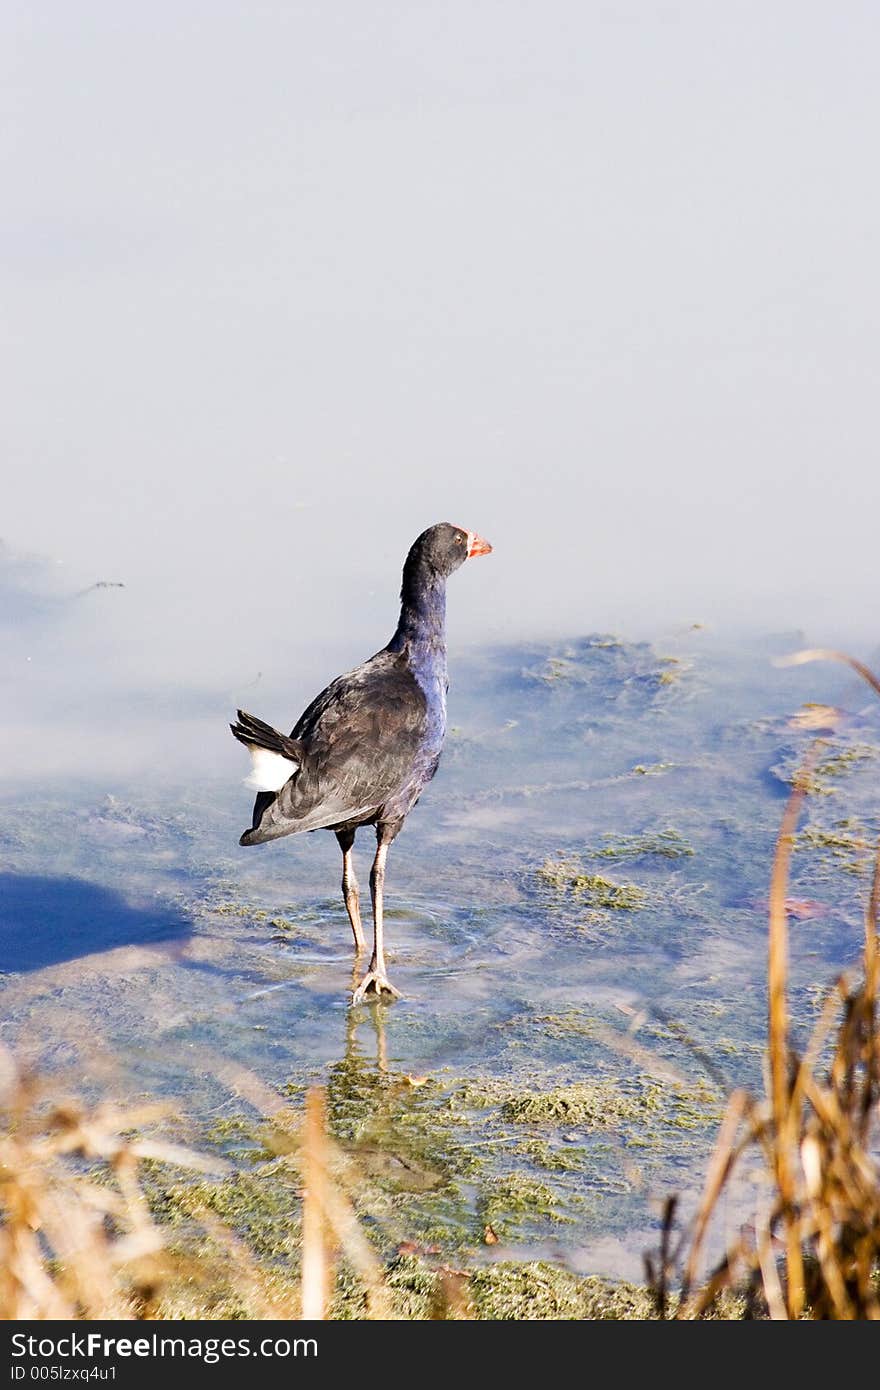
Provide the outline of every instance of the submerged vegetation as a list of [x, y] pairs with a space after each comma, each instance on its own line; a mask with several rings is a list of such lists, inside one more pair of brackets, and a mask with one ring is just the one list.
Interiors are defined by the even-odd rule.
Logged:
[[639, 1094], [628, 1095], [612, 1083], [576, 1083], [543, 1093], [514, 1095], [504, 1101], [501, 1108], [503, 1117], [516, 1123], [582, 1125], [603, 1127], [625, 1119], [638, 1119], [651, 1105], [651, 1095]]
[[[880, 746], [846, 739], [839, 735], [834, 738], [824, 738], [819, 741], [820, 749], [803, 785], [810, 796], [837, 797], [844, 793], [847, 779], [851, 774], [871, 764], [875, 764], [880, 757]], [[790, 749], [784, 758], [771, 769], [778, 778], [789, 786], [794, 786], [802, 773], [797, 749]]]
[[560, 895], [570, 895], [591, 908], [630, 911], [635, 911], [645, 906], [649, 897], [645, 890], [633, 884], [620, 884], [601, 875], [584, 871], [581, 860], [576, 857], [570, 856], [545, 860], [537, 871], [539, 879]]
[[854, 818], [848, 817], [834, 822], [827, 829], [813, 823], [799, 833], [794, 842], [794, 847], [817, 856], [819, 863], [826, 856], [844, 872], [857, 875], [870, 874], [872, 861], [872, 843], [864, 826]]
[[694, 849], [680, 832], [671, 828], [654, 832], [646, 832], [635, 835], [614, 835], [606, 833], [604, 837], [605, 843], [591, 852], [595, 857], [620, 860], [629, 860], [652, 856], [668, 859], [688, 858], [694, 856]]

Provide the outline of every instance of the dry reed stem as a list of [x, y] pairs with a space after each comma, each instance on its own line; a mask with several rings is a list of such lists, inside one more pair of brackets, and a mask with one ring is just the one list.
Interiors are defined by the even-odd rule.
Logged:
[[331, 1171], [344, 1165], [338, 1161], [342, 1156], [328, 1135], [326, 1124], [326, 1097], [323, 1088], [315, 1087], [307, 1093], [303, 1165], [304, 1196], [303, 1215], [302, 1318], [326, 1318], [332, 1285], [332, 1252], [335, 1245], [341, 1246], [365, 1288], [368, 1318], [385, 1318], [389, 1317], [390, 1303], [380, 1265], [361, 1229], [352, 1203]]
[[756, 1228], [756, 1251], [762, 1278], [764, 1291], [771, 1319], [776, 1320], [787, 1320], [788, 1311], [773, 1252], [773, 1240], [768, 1216]]
[[704, 1190], [696, 1221], [695, 1231], [685, 1273], [682, 1297], [686, 1300], [695, 1280], [700, 1256], [710, 1219], [735, 1162], [734, 1143], [744, 1115], [750, 1103], [749, 1098], [743, 1090], [737, 1090], [731, 1096], [724, 1116], [707, 1176]]
[[307, 1093], [305, 1128], [302, 1158], [302, 1169], [304, 1188], [303, 1209], [302, 1318], [320, 1320], [325, 1318], [328, 1302], [330, 1271], [330, 1259], [326, 1221], [328, 1181], [327, 1170], [325, 1092], [316, 1086]]
[[335, 1235], [364, 1286], [366, 1294], [367, 1317], [371, 1319], [387, 1319], [391, 1317], [391, 1301], [384, 1279], [381, 1266], [362, 1230], [351, 1202], [343, 1190], [336, 1184], [330, 1183], [326, 1191], [326, 1217]]
[[865, 1061], [866, 1075], [861, 1114], [859, 1118], [859, 1136], [862, 1143], [866, 1142], [870, 1125], [872, 1097], [880, 1093], [880, 1040], [877, 1029], [878, 957], [877, 932], [878, 913], [880, 909], [880, 841], [878, 841], [870, 896], [865, 919], [864, 975], [864, 994], [863, 1025], [865, 1033]]
[[835, 649], [805, 649], [776, 659], [774, 663], [777, 667], [790, 667], [822, 660], [833, 660], [847, 665], [858, 674], [880, 695], [880, 681], [868, 667], [846, 653]]
[[810, 776], [823, 741], [815, 740], [796, 779], [785, 810], [776, 846], [769, 890], [768, 978], [769, 1002], [768, 1041], [773, 1117], [776, 1128], [776, 1178], [782, 1205], [781, 1215], [785, 1230], [788, 1269], [787, 1304], [790, 1316], [798, 1317], [803, 1307], [804, 1295], [802, 1255], [795, 1211], [795, 1173], [798, 1121], [796, 1092], [791, 1083], [791, 1059], [789, 1054], [787, 986], [788, 968], [788, 936], [786, 900], [790, 861], [797, 822]]

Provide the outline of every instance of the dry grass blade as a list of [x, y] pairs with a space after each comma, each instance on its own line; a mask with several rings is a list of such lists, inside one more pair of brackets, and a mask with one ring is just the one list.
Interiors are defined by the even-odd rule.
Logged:
[[847, 998], [847, 988], [845, 979], [840, 977], [826, 996], [821, 1011], [799, 1065], [792, 1090], [793, 1097], [804, 1098], [816, 1067], [820, 1053], [830, 1034], [836, 1017]]
[[869, 1003], [875, 1003], [877, 994], [877, 923], [880, 910], [880, 842], [878, 842], [874, 866], [871, 891], [865, 919], [865, 985]]
[[367, 1316], [372, 1319], [387, 1319], [391, 1317], [391, 1301], [387, 1291], [380, 1264], [362, 1231], [352, 1204], [341, 1188], [335, 1184], [330, 1184], [326, 1192], [326, 1215], [335, 1235], [365, 1288]]
[[672, 1251], [672, 1242], [678, 1198], [673, 1196], [665, 1200], [662, 1213], [660, 1245], [656, 1266], [651, 1255], [646, 1254], [644, 1259], [647, 1281], [653, 1292], [657, 1317], [662, 1320], [666, 1319], [669, 1294], [669, 1280], [674, 1268], [674, 1259]]
[[307, 1094], [302, 1166], [304, 1189], [303, 1217], [302, 1316], [305, 1320], [326, 1318], [333, 1285], [333, 1253], [340, 1246], [365, 1288], [367, 1316], [371, 1318], [390, 1317], [390, 1302], [379, 1262], [362, 1231], [352, 1204], [338, 1179], [339, 1170], [345, 1168], [343, 1157], [329, 1137], [326, 1124], [326, 1097], [323, 1088], [312, 1088]]
[[866, 1142], [871, 1115], [872, 1103], [880, 1092], [880, 1040], [877, 1029], [878, 954], [877, 943], [877, 922], [880, 909], [880, 842], [877, 843], [871, 891], [865, 919], [864, 975], [865, 979], [861, 1022], [864, 1030], [865, 1067], [866, 1071], [858, 1128], [862, 1143]]
[[47, 1097], [35, 1077], [20, 1071], [10, 1053], [0, 1051], [0, 1097], [3, 1113], [0, 1128], [0, 1316], [8, 1319], [133, 1318], [147, 1304], [159, 1277], [164, 1238], [150, 1214], [138, 1180], [139, 1160], [146, 1156], [201, 1170], [223, 1170], [223, 1160], [208, 1161], [184, 1148], [128, 1137], [135, 1124], [156, 1119], [161, 1112], [155, 1107], [126, 1110], [106, 1104], [90, 1110], [78, 1102]]
[[241, 1175], [229, 1162], [133, 1132], [135, 1126], [167, 1118], [160, 1106], [125, 1108], [105, 1103], [89, 1108], [75, 1100], [50, 1095], [47, 1084], [20, 1071], [11, 1055], [0, 1047], [0, 1319], [132, 1318], [163, 1315], [163, 1309], [184, 1309], [183, 1316], [210, 1316], [221, 1265], [237, 1271], [230, 1287], [236, 1306], [260, 1318], [327, 1318], [335, 1284], [334, 1257], [342, 1252], [365, 1291], [367, 1317], [392, 1317], [392, 1305], [381, 1266], [361, 1228], [347, 1189], [346, 1159], [327, 1132], [324, 1090], [308, 1092], [305, 1117], [253, 1076], [239, 1068], [225, 1068], [229, 1084], [268, 1119], [273, 1129], [267, 1138], [278, 1165], [291, 1167], [304, 1186], [301, 1280], [293, 1284], [258, 1262], [211, 1208], [211, 1188], [180, 1188], [177, 1206], [198, 1229], [198, 1248], [168, 1246], [177, 1237], [155, 1221], [142, 1186], [144, 1162], [165, 1164], [236, 1181]]
[[776, 659], [774, 663], [777, 667], [791, 667], [822, 660], [833, 660], [847, 665], [858, 674], [880, 695], [880, 680], [867, 666], [844, 652], [834, 649], [805, 649]]
[[749, 1242], [742, 1236], [731, 1245], [719, 1265], [709, 1277], [704, 1286], [691, 1296], [690, 1302], [681, 1302], [677, 1315], [677, 1319], [699, 1319], [710, 1308], [723, 1290], [731, 1287], [735, 1282], [738, 1271], [748, 1262]]
[[796, 779], [786, 807], [776, 846], [769, 890], [768, 984], [769, 998], [768, 1043], [773, 1116], [776, 1129], [775, 1161], [777, 1183], [782, 1206], [781, 1215], [786, 1235], [788, 1272], [787, 1301], [790, 1314], [796, 1318], [802, 1310], [804, 1295], [802, 1256], [795, 1209], [795, 1173], [797, 1134], [797, 1096], [791, 1085], [791, 1061], [788, 1044], [788, 1005], [787, 1001], [788, 939], [786, 903], [790, 861], [797, 822], [808, 784], [808, 777], [815, 764], [822, 741], [817, 739], [811, 746], [804, 764]]
[[788, 1311], [773, 1251], [773, 1241], [769, 1222], [766, 1218], [757, 1228], [756, 1239], [756, 1251], [763, 1282], [763, 1287], [769, 1310], [770, 1316], [773, 1320], [787, 1320]]
[[[690, 1290], [694, 1285], [705, 1238], [711, 1217], [716, 1207], [723, 1188], [733, 1168], [736, 1158], [734, 1143], [743, 1118], [752, 1103], [746, 1092], [737, 1089], [730, 1098], [718, 1137], [706, 1180], [704, 1191], [696, 1221], [694, 1234], [685, 1272], [681, 1307], [685, 1308]], [[683, 1310], [680, 1316], [687, 1316]]]
[[321, 1088], [311, 1088], [306, 1099], [306, 1115], [302, 1162], [304, 1187], [303, 1218], [302, 1295], [302, 1318], [310, 1320], [320, 1320], [326, 1317], [330, 1278], [330, 1257], [326, 1219], [328, 1186], [325, 1094]]

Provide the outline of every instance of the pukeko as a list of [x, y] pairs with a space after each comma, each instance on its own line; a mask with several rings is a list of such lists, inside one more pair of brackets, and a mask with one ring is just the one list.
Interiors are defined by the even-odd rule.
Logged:
[[413, 544], [404, 563], [399, 624], [389, 644], [356, 669], [335, 679], [304, 711], [289, 737], [242, 710], [230, 730], [248, 748], [254, 765], [246, 784], [257, 789], [252, 827], [241, 835], [240, 844], [250, 846], [291, 834], [322, 828], [334, 831], [343, 855], [342, 893], [359, 955], [364, 945], [352, 851], [357, 828], [374, 824], [378, 846], [370, 876], [375, 943], [368, 969], [353, 994], [352, 1003], [361, 1002], [367, 994], [400, 996], [388, 979], [383, 950], [383, 891], [387, 851], [423, 790], [437, 770], [446, 731], [447, 664], [445, 622], [446, 580], [468, 557], [490, 553], [492, 546], [474, 533], [443, 522], [424, 531]]

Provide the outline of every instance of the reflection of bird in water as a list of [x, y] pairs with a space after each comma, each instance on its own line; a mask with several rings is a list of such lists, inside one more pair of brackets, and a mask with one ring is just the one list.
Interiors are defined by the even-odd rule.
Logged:
[[[433, 1165], [436, 1158], [418, 1115], [431, 1103], [426, 1097], [427, 1079], [389, 1069], [385, 1009], [370, 1010], [370, 1026], [375, 1038], [369, 1043], [362, 1015], [347, 1011], [344, 1055], [330, 1067], [326, 1085], [327, 1110], [336, 1140], [355, 1162], [358, 1183], [376, 1181], [404, 1192], [426, 1192], [445, 1185], [446, 1175]], [[356, 984], [357, 968], [355, 964], [352, 984]]]
[[399, 623], [389, 644], [358, 668], [334, 680], [304, 711], [289, 737], [242, 710], [232, 728], [233, 735], [248, 748], [254, 764], [248, 784], [257, 789], [252, 827], [242, 835], [240, 844], [252, 845], [303, 831], [324, 828], [334, 831], [343, 854], [342, 890], [358, 953], [364, 945], [352, 851], [357, 828], [375, 825], [378, 845], [370, 876], [374, 931], [373, 951], [369, 967], [352, 996], [359, 1003], [367, 994], [399, 996], [388, 979], [383, 948], [383, 891], [387, 851], [438, 765], [446, 732], [446, 580], [468, 557], [489, 553], [491, 546], [476, 534], [442, 522], [423, 532], [414, 543], [404, 564]]
[[308, 1089], [301, 1152], [303, 1191], [302, 1278], [302, 1318], [325, 1318], [337, 1284], [334, 1268], [341, 1252], [363, 1288], [363, 1311], [350, 1315], [380, 1318], [393, 1316], [393, 1285], [362, 1229], [364, 1221], [380, 1232], [383, 1247], [396, 1245], [398, 1256], [420, 1256], [420, 1262], [404, 1281], [404, 1304], [413, 1293], [423, 1300], [433, 1281], [430, 1317], [469, 1316], [461, 1273], [423, 1262], [441, 1254], [440, 1246], [413, 1241], [411, 1194], [443, 1193], [451, 1179], [436, 1142], [431, 1143], [431, 1106], [422, 1102], [424, 1078], [418, 1079], [387, 1069], [386, 1010], [374, 1009], [368, 1015], [375, 1037], [375, 1059], [372, 1046], [359, 1049], [358, 1029], [367, 1025], [363, 1012], [347, 1010], [344, 1055], [330, 1068], [325, 1087]]

